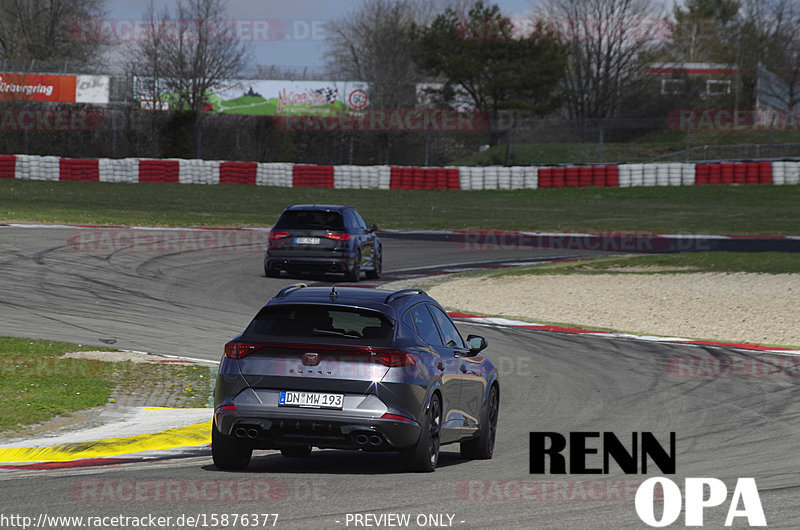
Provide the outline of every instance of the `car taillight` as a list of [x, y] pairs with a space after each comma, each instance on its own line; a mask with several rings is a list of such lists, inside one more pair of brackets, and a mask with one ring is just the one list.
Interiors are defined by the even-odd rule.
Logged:
[[224, 351], [224, 356], [233, 359], [241, 359], [248, 355], [264, 348], [264, 344], [234, 341], [225, 344]]
[[321, 344], [300, 344], [266, 343], [233, 341], [225, 344], [225, 356], [234, 359], [240, 359], [252, 353], [266, 349], [285, 349], [336, 353], [343, 354], [357, 354], [366, 356], [378, 363], [390, 367], [397, 367], [412, 366], [417, 364], [413, 355], [403, 350], [368, 346], [333, 345]]
[[220, 413], [224, 411], [231, 411], [238, 410], [234, 404], [227, 405], [222, 405], [216, 408], [214, 415], [216, 425], [219, 425], [220, 421]]
[[412, 418], [409, 418], [405, 416], [394, 414], [388, 413], [384, 413], [381, 417], [381, 419], [387, 419], [392, 420], [403, 421], [412, 423], [416, 423], [415, 422]]
[[281, 231], [271, 230], [268, 237], [270, 240], [275, 239], [282, 239], [290, 236], [289, 232]]
[[413, 357], [405, 351], [392, 349], [380, 348], [372, 348], [368, 347], [364, 350], [375, 360], [381, 364], [391, 367], [399, 367], [416, 365]]
[[334, 232], [327, 232], [324, 237], [327, 238], [339, 241], [346, 241], [350, 239], [350, 234], [346, 233]]

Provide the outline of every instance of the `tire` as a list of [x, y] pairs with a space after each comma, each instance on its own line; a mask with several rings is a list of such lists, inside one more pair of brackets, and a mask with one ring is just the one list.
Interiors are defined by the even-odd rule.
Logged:
[[280, 272], [281, 271], [270, 268], [265, 265], [264, 270], [265, 276], [271, 278], [277, 278], [280, 276]]
[[373, 270], [366, 271], [367, 278], [372, 279], [378, 279], [382, 271], [382, 252], [378, 252], [377, 255], [373, 252]]
[[280, 451], [283, 456], [293, 458], [297, 458], [308, 457], [313, 449], [309, 446], [293, 446], [282, 448]]
[[347, 281], [352, 282], [358, 282], [360, 278], [361, 267], [360, 269], [361, 255], [359, 251], [356, 255], [354, 262], [353, 268], [345, 273], [345, 277]]
[[478, 436], [460, 444], [461, 456], [466, 459], [491, 459], [493, 455], [497, 428], [497, 424], [499, 412], [499, 392], [497, 386], [492, 386], [489, 397], [481, 417], [481, 424]]
[[433, 472], [437, 466], [440, 449], [440, 434], [442, 409], [439, 395], [434, 393], [421, 425], [421, 430], [419, 439], [415, 445], [401, 452], [405, 469], [416, 472]]
[[219, 432], [215, 425], [212, 425], [212, 456], [214, 465], [222, 470], [241, 470], [246, 468], [251, 460], [252, 452], [252, 448], [248, 443], [231, 436]]

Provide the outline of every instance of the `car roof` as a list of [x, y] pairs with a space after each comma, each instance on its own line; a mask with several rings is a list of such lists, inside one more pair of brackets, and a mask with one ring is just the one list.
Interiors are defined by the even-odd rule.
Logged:
[[284, 211], [301, 210], [310, 210], [333, 211], [342, 211], [346, 209], [350, 209], [355, 207], [348, 205], [336, 205], [314, 204], [294, 204], [287, 207]]
[[[407, 306], [420, 301], [433, 301], [424, 291], [417, 289], [409, 289], [397, 291], [369, 288], [345, 287], [307, 287], [303, 284], [295, 284], [284, 288], [265, 305], [304, 303], [327, 304], [361, 307], [386, 312], [390, 307], [400, 312]], [[335, 290], [336, 296], [331, 298], [332, 289]]]

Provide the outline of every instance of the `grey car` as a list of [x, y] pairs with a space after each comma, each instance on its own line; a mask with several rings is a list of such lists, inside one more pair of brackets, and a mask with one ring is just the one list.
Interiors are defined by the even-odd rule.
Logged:
[[367, 278], [375, 279], [380, 276], [382, 268], [382, 244], [376, 233], [378, 227], [373, 224], [368, 226], [357, 210], [352, 206], [299, 204], [286, 207], [269, 234], [264, 260], [264, 271], [266, 277], [279, 277], [284, 270], [287, 274], [308, 273], [326, 274], [342, 273], [348, 282], [358, 282], [363, 270]]
[[216, 381], [212, 452], [215, 465], [222, 469], [242, 469], [248, 466], [254, 449], [278, 449], [286, 457], [308, 457], [313, 447], [373, 451], [397, 451], [408, 470], [427, 472], [435, 470], [441, 444], [459, 443], [462, 457], [485, 460], [493, 456], [499, 408], [500, 386], [496, 368], [483, 352], [487, 344], [483, 337], [471, 335], [464, 340], [444, 309], [421, 289], [393, 291], [345, 287], [308, 287], [298, 284], [284, 288], [264, 306], [241, 334], [226, 344]]

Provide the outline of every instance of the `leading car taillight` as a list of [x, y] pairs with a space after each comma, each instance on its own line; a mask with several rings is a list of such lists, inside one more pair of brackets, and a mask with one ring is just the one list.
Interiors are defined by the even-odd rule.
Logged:
[[281, 239], [289, 237], [289, 232], [283, 231], [270, 230], [268, 238], [271, 240], [274, 239]]
[[346, 233], [334, 232], [327, 232], [324, 237], [338, 241], [346, 241], [350, 239], [350, 234]]
[[224, 351], [224, 356], [233, 359], [240, 359], [263, 348], [264, 344], [234, 341], [233, 341], [225, 344]]

